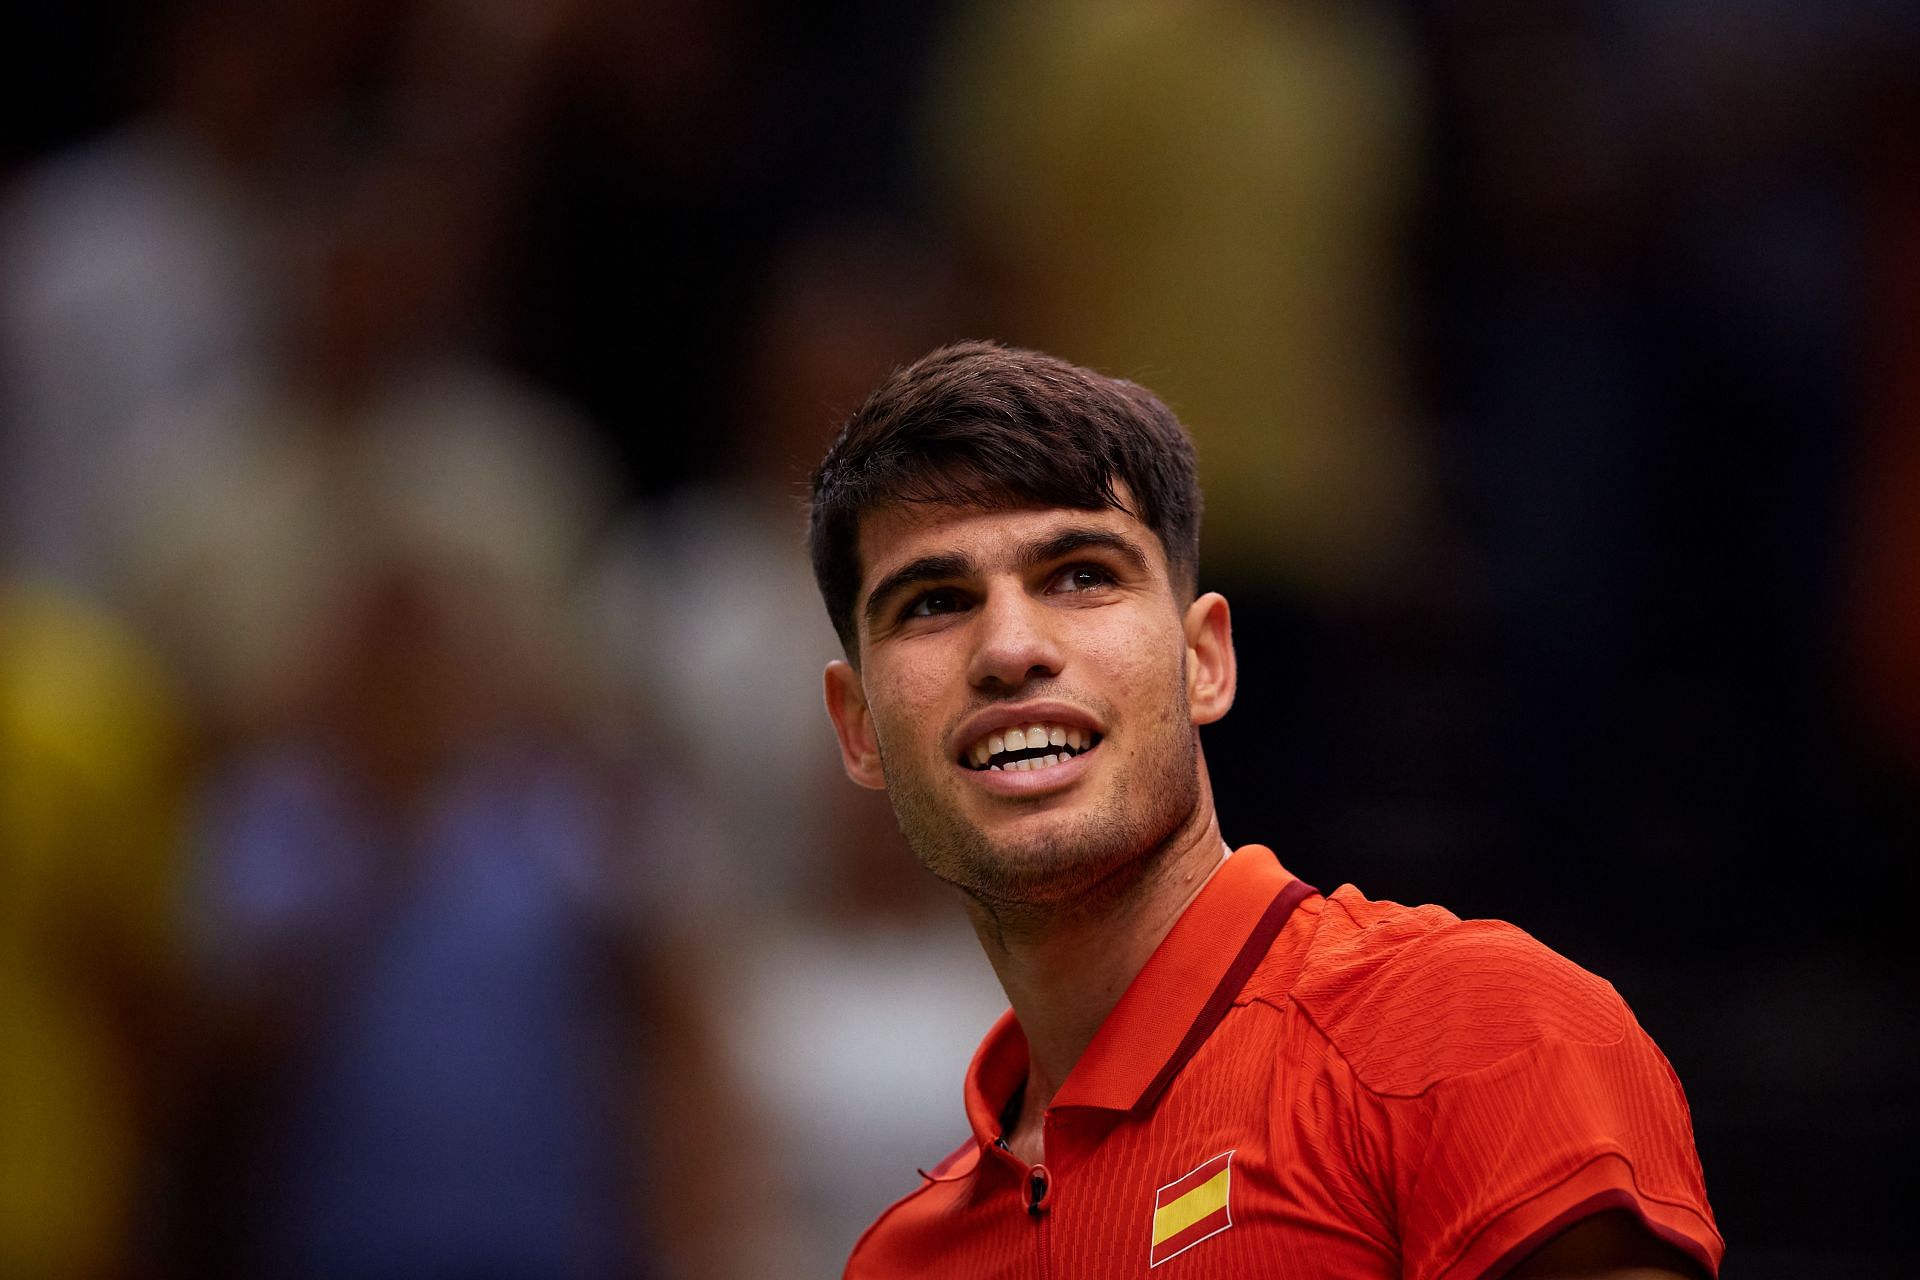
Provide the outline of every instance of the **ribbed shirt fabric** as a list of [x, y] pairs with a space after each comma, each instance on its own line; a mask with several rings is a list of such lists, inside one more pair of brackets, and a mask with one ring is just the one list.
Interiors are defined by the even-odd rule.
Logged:
[[1371, 901], [1348, 885], [1323, 898], [1285, 871], [1266, 847], [1238, 849], [1205, 886], [1131, 984], [1046, 1111], [1043, 1166], [1029, 1167], [1000, 1144], [1002, 1117], [1025, 1083], [1027, 1042], [1010, 1012], [988, 1033], [969, 1070], [964, 1095], [971, 1136], [861, 1238], [846, 1277], [1160, 1277], [1190, 1280], [1267, 1275], [1458, 1280], [1497, 1274], [1579, 1219], [1617, 1207], [1716, 1274], [1725, 1247], [1710, 1213], [1682, 1089], [1671, 1068], [1612, 987], [1503, 922], [1462, 920], [1441, 908]]

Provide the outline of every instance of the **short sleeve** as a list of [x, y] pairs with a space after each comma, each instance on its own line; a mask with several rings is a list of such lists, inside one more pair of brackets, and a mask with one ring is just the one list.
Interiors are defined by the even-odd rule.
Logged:
[[1635, 1215], [1645, 1227], [1716, 1275], [1724, 1247], [1708, 1205], [1685, 1098], [1672, 1068], [1645, 1032], [1626, 1014], [1618, 1037], [1602, 1044], [1549, 1037], [1472, 1073], [1435, 1081], [1418, 1096], [1378, 1100], [1400, 1159], [1393, 1175], [1406, 1280], [1465, 1280], [1502, 1272], [1564, 1229], [1594, 1214], [1619, 1208]]

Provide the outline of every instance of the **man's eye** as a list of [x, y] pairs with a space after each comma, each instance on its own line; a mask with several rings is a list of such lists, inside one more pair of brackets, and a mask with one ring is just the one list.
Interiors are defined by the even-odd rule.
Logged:
[[1111, 574], [1098, 566], [1088, 565], [1075, 565], [1061, 572], [1055, 579], [1054, 591], [1070, 593], [1091, 590], [1111, 584], [1114, 580]]
[[934, 616], [958, 611], [964, 605], [958, 592], [948, 590], [937, 590], [927, 592], [913, 599], [903, 610], [901, 616], [907, 618]]

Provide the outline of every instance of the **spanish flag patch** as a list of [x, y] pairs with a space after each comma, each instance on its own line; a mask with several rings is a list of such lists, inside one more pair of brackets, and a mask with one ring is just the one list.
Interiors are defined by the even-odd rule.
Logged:
[[1232, 1149], [1212, 1158], [1185, 1175], [1157, 1190], [1153, 1215], [1150, 1268], [1155, 1267], [1232, 1225], [1230, 1195]]

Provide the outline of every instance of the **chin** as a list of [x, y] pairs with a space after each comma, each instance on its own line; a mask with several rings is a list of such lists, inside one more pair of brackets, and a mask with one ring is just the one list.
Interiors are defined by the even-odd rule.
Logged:
[[1021, 800], [985, 802], [981, 797], [934, 782], [934, 774], [889, 777], [889, 792], [901, 830], [921, 862], [936, 876], [982, 901], [1046, 907], [1125, 890], [1137, 877], [1126, 874], [1129, 867], [1147, 868], [1198, 809], [1201, 783], [1191, 736], [1166, 744], [1158, 756], [1167, 766], [1151, 771], [1108, 768], [1065, 789]]
[[1043, 907], [1077, 900], [1114, 879], [1132, 863], [1144, 863], [1162, 841], [1154, 833], [1139, 830], [1109, 808], [1093, 813], [1070, 811], [1033, 815], [992, 832], [975, 827], [951, 828], [939, 834], [908, 832], [909, 838], [922, 862], [938, 877], [983, 900]]

